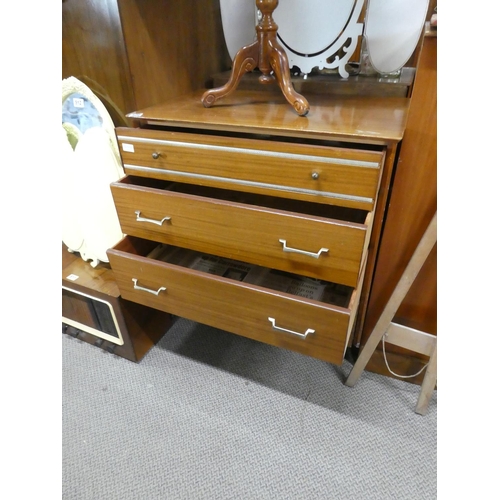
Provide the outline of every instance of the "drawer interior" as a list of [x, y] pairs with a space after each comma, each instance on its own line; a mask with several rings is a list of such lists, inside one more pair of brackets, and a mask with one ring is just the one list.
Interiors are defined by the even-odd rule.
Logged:
[[126, 176], [119, 183], [180, 193], [214, 199], [273, 209], [338, 220], [358, 224], [367, 224], [367, 217], [369, 212], [365, 210], [285, 198], [281, 198], [259, 194], [204, 186], [185, 183], [166, 181], [152, 178], [135, 176]]
[[[182, 248], [171, 245], [163, 244], [128, 236], [114, 249], [135, 253], [150, 259], [212, 275], [225, 279], [263, 288], [343, 308], [349, 309], [352, 300], [354, 289], [347, 286], [251, 264], [233, 259], [224, 258], [210, 254]], [[126, 247], [121, 250], [120, 245]]]

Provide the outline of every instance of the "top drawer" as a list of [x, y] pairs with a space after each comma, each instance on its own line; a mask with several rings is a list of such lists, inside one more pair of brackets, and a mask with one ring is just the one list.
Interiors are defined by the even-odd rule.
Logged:
[[244, 138], [210, 136], [206, 135], [142, 129], [116, 128], [125, 173], [132, 175], [195, 183], [202, 185], [224, 188], [362, 209], [371, 211], [374, 207], [384, 155], [382, 151], [366, 151], [354, 149]]

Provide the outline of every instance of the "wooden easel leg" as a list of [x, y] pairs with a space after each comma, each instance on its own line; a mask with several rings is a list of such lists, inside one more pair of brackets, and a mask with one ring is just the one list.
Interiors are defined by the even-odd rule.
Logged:
[[345, 383], [346, 386], [352, 387], [355, 385], [382, 338], [389, 326], [390, 320], [382, 323], [380, 320], [376, 327], [373, 331], [355, 363]]
[[293, 87], [290, 75], [288, 59], [283, 49], [273, 38], [268, 41], [270, 48], [269, 55], [270, 63], [276, 75], [276, 79], [287, 101], [292, 105], [299, 116], [306, 116], [310, 109], [308, 101], [300, 94], [295, 91]]
[[249, 45], [241, 48], [237, 53], [234, 59], [231, 75], [229, 80], [224, 86], [206, 91], [202, 97], [202, 102], [205, 107], [210, 107], [218, 100], [232, 93], [237, 87], [244, 74], [253, 70], [257, 67], [259, 58], [259, 44], [257, 41]]
[[345, 383], [349, 388], [354, 386], [383, 336], [388, 329], [391, 322], [398, 309], [435, 244], [437, 240], [437, 215], [435, 214], [420, 241], [387, 304], [368, 340], [353, 367]]
[[437, 344], [431, 355], [421, 387], [419, 396], [415, 410], [415, 412], [421, 415], [425, 415], [427, 412], [429, 400], [436, 385], [437, 375]]

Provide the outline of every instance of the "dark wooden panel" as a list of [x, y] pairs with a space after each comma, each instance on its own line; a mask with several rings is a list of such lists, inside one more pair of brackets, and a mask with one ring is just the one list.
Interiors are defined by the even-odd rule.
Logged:
[[[403, 272], [437, 208], [437, 114], [436, 110], [437, 96], [437, 36], [425, 36], [409, 112], [407, 127], [402, 144], [394, 180], [368, 307], [360, 344], [364, 345]], [[396, 314], [395, 318], [402, 324], [437, 335], [437, 251], [435, 247]], [[380, 371], [375, 356], [368, 365], [367, 370]], [[388, 345], [386, 350], [399, 353], [404, 351]]]
[[433, 334], [437, 334], [437, 281], [436, 277], [437, 271], [437, 244], [426, 261], [396, 314], [394, 320], [411, 328], [420, 329]]
[[62, 78], [86, 76], [94, 81], [104, 89], [117, 107], [124, 113], [130, 112], [136, 108], [125, 46], [118, 9], [117, 0], [67, 0], [62, 3]]
[[220, 11], [219, 0], [186, 0], [180, 1], [158, 0], [118, 0], [135, 95], [138, 109], [170, 100], [176, 96], [205, 86], [211, 75], [231, 67], [224, 40]]

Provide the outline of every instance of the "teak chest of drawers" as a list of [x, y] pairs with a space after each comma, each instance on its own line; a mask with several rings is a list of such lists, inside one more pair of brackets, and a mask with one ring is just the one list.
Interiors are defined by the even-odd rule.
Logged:
[[331, 98], [308, 96], [312, 109], [307, 117], [298, 117], [280, 95], [239, 91], [222, 104], [206, 110], [201, 104], [202, 91], [170, 103], [131, 114], [137, 128], [120, 128], [116, 130], [126, 177], [110, 186], [125, 238], [107, 253], [123, 298], [275, 346], [286, 348], [336, 364], [341, 364], [348, 344], [354, 340], [354, 324], [362, 320], [379, 238], [390, 176], [398, 144], [403, 135], [407, 105], [407, 99]]

